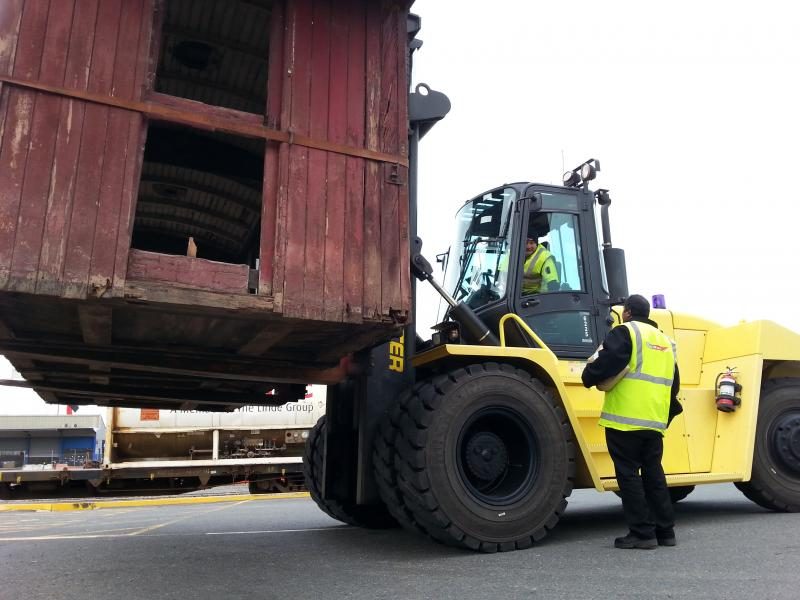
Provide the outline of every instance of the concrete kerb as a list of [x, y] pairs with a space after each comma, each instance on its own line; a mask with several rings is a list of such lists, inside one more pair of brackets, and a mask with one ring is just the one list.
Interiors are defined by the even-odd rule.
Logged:
[[83, 510], [92, 510], [112, 508], [124, 508], [150, 506], [161, 506], [250, 501], [308, 498], [309, 492], [294, 492], [292, 493], [258, 494], [243, 494], [220, 496], [211, 496], [176, 498], [171, 497], [124, 500], [73, 501], [69, 502], [26, 503], [0, 504], [0, 512], [20, 511], [33, 512], [43, 511], [48, 512], [61, 512]]

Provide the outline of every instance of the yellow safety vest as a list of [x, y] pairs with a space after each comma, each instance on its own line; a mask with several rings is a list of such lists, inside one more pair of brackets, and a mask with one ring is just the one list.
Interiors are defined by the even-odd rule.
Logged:
[[558, 274], [555, 266], [555, 262], [551, 253], [543, 245], [539, 244], [535, 252], [525, 260], [523, 271], [523, 293], [527, 294], [540, 292], [543, 281], [545, 284], [545, 291], [548, 291], [547, 284], [553, 281], [558, 282]]
[[630, 371], [610, 390], [606, 392], [599, 425], [623, 431], [640, 430], [656, 430], [663, 434], [667, 427], [672, 384], [674, 377], [676, 358], [675, 345], [670, 338], [653, 326], [640, 322], [630, 321], [622, 324], [628, 328], [631, 335], [632, 349], [628, 366]]

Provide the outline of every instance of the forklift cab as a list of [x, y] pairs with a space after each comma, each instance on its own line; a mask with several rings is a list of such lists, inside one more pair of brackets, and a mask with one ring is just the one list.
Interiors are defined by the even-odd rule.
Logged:
[[[456, 301], [467, 303], [492, 331], [497, 332], [500, 319], [508, 312], [515, 312], [561, 358], [586, 358], [594, 352], [611, 325], [610, 298], [601, 244], [598, 233], [599, 211], [594, 194], [586, 187], [565, 187], [525, 183], [515, 183], [491, 190], [468, 201], [456, 214], [455, 240], [451, 247], [445, 269], [444, 287]], [[534, 346], [535, 342], [511, 320], [506, 325], [506, 344], [516, 346]], [[543, 272], [538, 285], [526, 284], [525, 271], [531, 271], [537, 261]], [[548, 257], [534, 262], [531, 252], [534, 246], [529, 240], [536, 240]]]

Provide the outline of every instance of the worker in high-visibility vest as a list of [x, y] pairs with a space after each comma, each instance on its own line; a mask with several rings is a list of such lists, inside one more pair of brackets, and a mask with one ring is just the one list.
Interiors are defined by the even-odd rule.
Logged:
[[[674, 343], [649, 318], [650, 304], [642, 295], [631, 295], [624, 304], [622, 315], [623, 323], [609, 332], [595, 358], [588, 362], [582, 374], [582, 382], [587, 388], [598, 384], [607, 389], [599, 422], [604, 429], [608, 450], [613, 462], [629, 534], [615, 539], [615, 548], [644, 549], [676, 545], [673, 508], [662, 465], [664, 434], [672, 418], [682, 410], [677, 399], [680, 382]], [[608, 390], [608, 382], [621, 374], [621, 378]]]
[[523, 268], [523, 278], [522, 291], [523, 295], [532, 294], [556, 290], [559, 283], [559, 279], [554, 257], [544, 245], [538, 243], [538, 238], [528, 237], [526, 243], [525, 258]]

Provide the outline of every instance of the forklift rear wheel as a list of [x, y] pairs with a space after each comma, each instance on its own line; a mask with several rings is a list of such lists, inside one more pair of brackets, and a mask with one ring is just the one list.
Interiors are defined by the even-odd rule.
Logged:
[[557, 523], [567, 504], [575, 471], [575, 449], [571, 427], [563, 409], [543, 384], [524, 371], [508, 365], [487, 363], [471, 365], [434, 378], [415, 387], [396, 417], [393, 466], [397, 493], [386, 499], [386, 486], [381, 487], [385, 502], [398, 504], [408, 517], [403, 520], [440, 542], [469, 549], [492, 552], [526, 548], [542, 539]]
[[335, 519], [354, 526], [376, 529], [396, 527], [397, 523], [383, 504], [377, 505], [358, 505], [325, 498], [322, 496], [323, 468], [324, 463], [327, 416], [322, 416], [311, 431], [305, 445], [303, 465], [306, 486], [311, 497], [323, 512]]
[[768, 381], [763, 385], [759, 409], [751, 479], [747, 482], [736, 482], [736, 487], [742, 491], [747, 498], [767, 509], [784, 512], [800, 512], [800, 379], [783, 378]]

